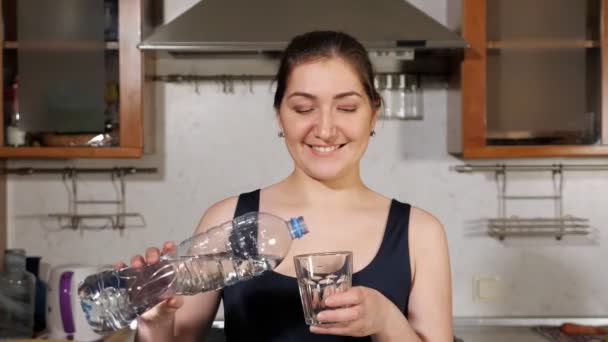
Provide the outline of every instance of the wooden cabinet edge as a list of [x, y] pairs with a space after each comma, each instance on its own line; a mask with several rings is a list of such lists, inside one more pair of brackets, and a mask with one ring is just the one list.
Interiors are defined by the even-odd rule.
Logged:
[[601, 36], [601, 80], [602, 78], [601, 93], [602, 100], [601, 107], [601, 140], [603, 144], [608, 144], [608, 0], [603, 0], [601, 5], [602, 9], [601, 25], [602, 29]]
[[[8, 237], [7, 202], [7, 197], [6, 186], [7, 188], [6, 174], [2, 173], [0, 176], [0, 270], [2, 270], [4, 263], [4, 255], [5, 251], [8, 246]], [[6, 165], [6, 160], [0, 160], [0, 167], [4, 168]]]
[[120, 135], [121, 147], [134, 148], [139, 148], [143, 147], [143, 73], [144, 72], [143, 63], [144, 59], [143, 52], [138, 49], [137, 46], [141, 39], [144, 4], [143, 0], [134, 0], [130, 1], [124, 1], [119, 3], [119, 35], [120, 39], [119, 43], [120, 87]]
[[539, 146], [488, 146], [476, 148], [464, 148], [463, 153], [457, 157], [464, 159], [483, 159], [506, 158], [547, 158], [570, 157], [604, 157], [608, 156], [608, 145], [590, 145], [584, 146], [556, 145], [548, 146], [543, 145]]
[[104, 148], [88, 147], [0, 147], [0, 158], [41, 158], [45, 159], [78, 158], [140, 158], [143, 154], [143, 148], [137, 147], [133, 148], [127, 147], [108, 147]]

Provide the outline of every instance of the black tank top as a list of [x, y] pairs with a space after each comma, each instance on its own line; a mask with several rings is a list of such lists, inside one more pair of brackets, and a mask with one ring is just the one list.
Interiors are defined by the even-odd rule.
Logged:
[[[224, 288], [222, 295], [224, 309], [226, 341], [231, 342], [243, 341], [280, 342], [306, 342], [311, 341], [326, 342], [371, 341], [370, 337], [361, 338], [312, 334], [305, 323], [296, 279], [273, 271], [268, 271], [252, 279]], [[379, 250], [371, 262], [361, 270], [353, 274], [352, 286], [364, 286], [376, 289], [391, 301], [407, 316], [409, 295], [411, 287], [411, 275], [408, 242], [408, 229], [410, 206], [392, 199], [384, 235]], [[235, 217], [253, 211], [259, 211], [259, 202], [260, 190], [239, 195]]]

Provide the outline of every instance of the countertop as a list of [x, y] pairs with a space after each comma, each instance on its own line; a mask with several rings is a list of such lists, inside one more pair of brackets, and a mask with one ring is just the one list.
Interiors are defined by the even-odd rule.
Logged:
[[[101, 342], [128, 342], [133, 341], [134, 335], [134, 331], [127, 329], [122, 329], [111, 335], [103, 339]], [[74, 342], [69, 340], [59, 339], [47, 339], [42, 337], [35, 339], [5, 339], [1, 342], [42, 342], [40, 341], [49, 342]]]
[[[497, 318], [472, 317], [468, 318], [454, 318], [454, 332], [455, 336], [465, 342], [548, 342], [548, 339], [535, 330], [535, 326], [559, 326], [560, 323], [569, 322], [599, 326], [607, 326], [608, 318], [577, 318], [573, 317], [535, 318]], [[128, 342], [133, 341], [134, 332], [128, 329], [124, 329], [106, 338], [102, 342]], [[213, 325], [215, 329], [216, 335], [221, 337], [212, 339], [214, 341], [223, 341], [222, 335], [223, 321], [215, 321]], [[7, 342], [12, 342], [41, 341], [40, 339], [34, 340], [21, 339], [23, 340], [7, 340]], [[41, 340], [51, 342], [64, 342], [64, 340]]]
[[[536, 331], [531, 327], [525, 327], [483, 326], [478, 327], [472, 326], [456, 326], [454, 330], [455, 336], [459, 338], [464, 342], [548, 342], [549, 340]], [[110, 338], [102, 342], [128, 342], [133, 341], [132, 332], [128, 330], [124, 331], [114, 335]], [[212, 338], [212, 341], [223, 341], [221, 330], [217, 330], [217, 335], [221, 338]]]
[[484, 342], [488, 341], [495, 342], [511, 341], [526, 342], [546, 342], [551, 341], [550, 337], [545, 337], [545, 335], [555, 338], [559, 335], [559, 341], [603, 341], [607, 337], [595, 336], [586, 336], [570, 337], [561, 334], [558, 327], [565, 323], [573, 323], [583, 325], [608, 327], [608, 317], [580, 317], [552, 316], [544, 317], [524, 316], [522, 317], [454, 317], [454, 335], [466, 342]]
[[532, 329], [528, 327], [455, 327], [454, 332], [455, 336], [463, 340], [463, 342], [511, 342], [515, 341], [520, 342], [547, 342], [548, 340]]

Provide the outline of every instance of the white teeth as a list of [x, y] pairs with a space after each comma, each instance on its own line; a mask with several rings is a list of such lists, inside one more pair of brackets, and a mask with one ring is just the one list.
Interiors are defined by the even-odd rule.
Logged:
[[327, 152], [331, 152], [335, 150], [340, 146], [337, 145], [333, 145], [335, 146], [312, 146], [312, 148], [316, 151], [327, 153]]

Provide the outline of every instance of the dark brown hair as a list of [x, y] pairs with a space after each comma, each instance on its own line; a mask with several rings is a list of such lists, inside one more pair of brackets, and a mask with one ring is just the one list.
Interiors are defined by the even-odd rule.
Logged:
[[350, 63], [357, 73], [360, 80], [374, 110], [377, 110], [381, 104], [381, 98], [374, 86], [374, 73], [372, 65], [367, 52], [363, 45], [353, 37], [343, 32], [331, 31], [313, 31], [294, 37], [283, 53], [275, 80], [276, 84], [276, 90], [274, 100], [274, 108], [278, 110], [284, 97], [287, 84], [290, 75], [293, 69], [299, 64], [323, 58], [339, 57]]

